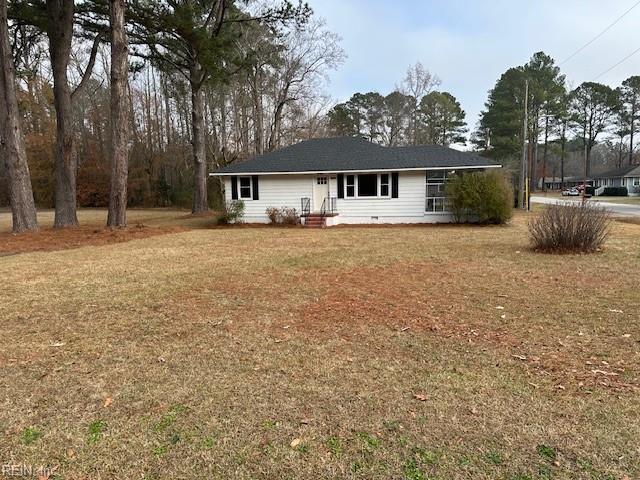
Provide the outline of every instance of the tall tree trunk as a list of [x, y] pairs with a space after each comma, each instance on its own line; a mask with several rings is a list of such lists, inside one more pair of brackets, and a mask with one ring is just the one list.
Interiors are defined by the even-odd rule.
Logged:
[[7, 11], [7, 0], [0, 0], [0, 127], [0, 153], [5, 160], [9, 184], [9, 194], [12, 213], [12, 228], [15, 233], [38, 230], [35, 206], [21, 125], [16, 94], [15, 73], [8, 32]]
[[567, 122], [565, 119], [563, 122], [561, 140], [561, 166], [560, 164], [561, 172], [561, 190], [564, 190], [564, 169], [565, 165], [566, 143], [566, 128]]
[[128, 160], [128, 139], [129, 124], [127, 112], [127, 101], [128, 47], [124, 24], [125, 10], [125, 0], [109, 0], [111, 40], [111, 82], [110, 103], [111, 143], [110, 153], [111, 157], [111, 181], [107, 225], [111, 227], [124, 227], [126, 223]]
[[55, 165], [56, 175], [54, 228], [72, 227], [78, 225], [76, 210], [77, 206], [76, 191], [77, 158], [75, 152], [73, 133], [72, 98], [67, 75], [67, 71], [70, 55], [73, 30], [74, 0], [47, 0], [46, 4], [49, 17], [49, 25], [48, 32], [50, 57], [53, 74], [54, 86], [54, 104], [56, 112], [56, 146]]
[[283, 113], [285, 104], [284, 102], [279, 102], [275, 110], [274, 114], [273, 123], [269, 138], [268, 147], [268, 151], [272, 151], [279, 147], [279, 137], [281, 128], [282, 118]]
[[204, 124], [204, 98], [199, 73], [196, 73], [191, 76], [199, 77], [191, 82], [192, 122], [192, 150], [194, 165], [194, 192], [192, 213], [196, 213], [208, 211], [207, 187], [207, 169]]
[[629, 152], [629, 162], [628, 160], [629, 165], [633, 165], [633, 154], [635, 126], [636, 104], [637, 100], [635, 94], [632, 98], [631, 113], [630, 131]]
[[264, 114], [262, 96], [262, 66], [256, 65], [255, 70], [253, 85], [250, 85], [254, 107], [254, 128], [255, 132], [254, 136], [256, 155], [261, 155], [264, 151]]
[[548, 143], [549, 121], [549, 117], [547, 114], [545, 117], [545, 124], [544, 141], [543, 150], [542, 173], [542, 177], [543, 179], [542, 184], [542, 188], [543, 192], [546, 192], [546, 169], [547, 163]]

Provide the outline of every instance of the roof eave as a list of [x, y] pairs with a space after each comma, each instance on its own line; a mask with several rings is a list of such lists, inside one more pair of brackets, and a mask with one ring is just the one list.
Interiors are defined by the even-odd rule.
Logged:
[[300, 175], [321, 174], [354, 173], [379, 172], [414, 171], [439, 170], [458, 170], [475, 169], [498, 168], [502, 168], [502, 164], [489, 164], [487, 165], [475, 165], [453, 166], [429, 167], [392, 168], [360, 169], [346, 170], [342, 169], [336, 170], [322, 170], [300, 171], [276, 171], [254, 172], [216, 172], [208, 173], [210, 177], [229, 176], [274, 175]]

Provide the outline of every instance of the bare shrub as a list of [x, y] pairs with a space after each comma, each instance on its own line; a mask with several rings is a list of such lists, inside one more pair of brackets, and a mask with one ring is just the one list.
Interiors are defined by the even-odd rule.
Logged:
[[268, 207], [265, 212], [271, 224], [279, 224], [281, 221], [281, 212], [279, 208], [273, 207]]
[[282, 224], [287, 225], [297, 225], [300, 221], [300, 216], [295, 208], [283, 207], [281, 210], [281, 220]]
[[603, 245], [610, 231], [611, 217], [610, 212], [603, 208], [586, 203], [582, 204], [577, 202], [573, 204], [556, 204], [548, 207], [536, 218], [531, 220], [528, 225], [530, 239], [534, 249], [541, 252], [564, 253], [593, 252], [598, 250]]
[[278, 208], [274, 207], [268, 207], [265, 212], [271, 224], [278, 225], [297, 225], [300, 221], [300, 216], [295, 208], [287, 207]]

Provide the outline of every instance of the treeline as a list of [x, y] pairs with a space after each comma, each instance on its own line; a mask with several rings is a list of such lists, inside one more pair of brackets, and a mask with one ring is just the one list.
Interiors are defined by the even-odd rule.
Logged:
[[338, 136], [358, 136], [366, 138], [373, 142], [388, 146], [435, 144], [446, 146], [453, 144], [465, 144], [467, 131], [464, 112], [456, 98], [452, 94], [433, 90], [441, 83], [438, 77], [431, 74], [422, 64], [418, 63], [409, 68], [405, 77], [398, 88], [386, 95], [375, 92], [354, 94], [347, 102], [336, 105], [328, 112], [328, 126], [331, 133]]
[[[196, 213], [220, 206], [219, 183], [207, 180], [208, 173], [215, 168], [307, 138], [325, 135], [327, 98], [323, 91], [327, 71], [336, 67], [345, 59], [338, 36], [329, 31], [305, 4], [219, 0], [163, 2], [127, 1], [123, 30], [129, 52], [122, 96], [114, 91], [113, 27], [110, 12], [113, 1], [17, 0], [8, 2], [8, 16], [3, 18], [10, 50], [6, 61], [15, 66], [15, 91], [33, 195], [38, 206], [56, 208], [56, 227], [77, 225], [76, 206], [108, 206], [114, 183], [114, 138], [125, 136], [128, 166], [125, 170], [126, 205], [133, 206], [189, 206]], [[0, 202], [10, 202], [15, 177], [5, 163], [0, 174]], [[115, 103], [126, 109], [126, 119], [117, 122], [112, 118]]]
[[[541, 178], [551, 176], [563, 177], [567, 175], [588, 176], [603, 170], [634, 164], [638, 161], [634, 140], [637, 136], [640, 107], [640, 76], [632, 76], [615, 89], [601, 83], [585, 82], [572, 90], [554, 59], [543, 52], [537, 52], [526, 65], [510, 68], [504, 73], [491, 91], [471, 140], [477, 150], [518, 170], [520, 165], [524, 138], [528, 141], [527, 158], [530, 174], [531, 188], [535, 188]], [[528, 112], [525, 130], [524, 123], [525, 87], [528, 83]]]

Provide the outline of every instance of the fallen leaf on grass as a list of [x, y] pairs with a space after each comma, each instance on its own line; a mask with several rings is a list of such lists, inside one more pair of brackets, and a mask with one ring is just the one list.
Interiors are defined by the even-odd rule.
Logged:
[[525, 361], [527, 360], [527, 357], [524, 355], [520, 355], [512, 354], [512, 357], [516, 358], [520, 360]]
[[60, 347], [65, 345], [65, 343], [63, 342], [55, 342], [49, 345], [52, 347]]
[[414, 394], [414, 398], [420, 401], [425, 401], [427, 400], [427, 396], [423, 394]]
[[113, 403], [113, 399], [111, 397], [107, 397], [104, 402], [104, 406], [105, 408], [109, 407]]
[[295, 438], [290, 444], [291, 448], [296, 448], [301, 442], [300, 438]]

